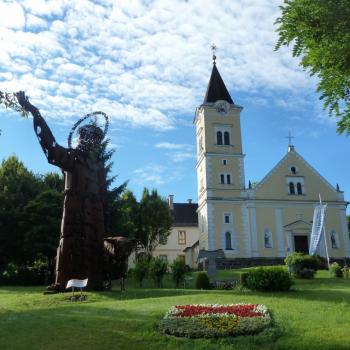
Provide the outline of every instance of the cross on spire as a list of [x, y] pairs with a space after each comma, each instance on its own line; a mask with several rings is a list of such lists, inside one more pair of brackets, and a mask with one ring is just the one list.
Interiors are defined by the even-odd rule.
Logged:
[[288, 142], [288, 146], [292, 146], [292, 139], [296, 137], [294, 137], [292, 136], [290, 130], [287, 137], [286, 137], [289, 141]]
[[213, 53], [213, 64], [216, 64], [216, 54], [215, 56], [217, 48], [215, 44], [212, 44], [211, 48]]

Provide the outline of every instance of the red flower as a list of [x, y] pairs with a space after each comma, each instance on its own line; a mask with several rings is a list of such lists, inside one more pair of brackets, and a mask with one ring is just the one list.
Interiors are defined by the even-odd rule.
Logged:
[[200, 315], [205, 314], [218, 314], [222, 313], [233, 314], [237, 316], [244, 317], [252, 317], [263, 316], [264, 314], [255, 310], [257, 304], [247, 304], [243, 305], [225, 305], [221, 306], [199, 305], [179, 305], [175, 307], [179, 311], [175, 316], [182, 317], [188, 317]]

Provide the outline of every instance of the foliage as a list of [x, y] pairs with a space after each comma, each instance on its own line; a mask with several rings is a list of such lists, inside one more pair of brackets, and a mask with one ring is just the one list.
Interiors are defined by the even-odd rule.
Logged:
[[32, 264], [32, 266], [20, 266], [10, 263], [8, 265], [2, 273], [0, 273], [0, 285], [10, 285], [25, 286], [42, 285], [46, 283], [48, 270], [46, 264], [38, 264], [38, 261]]
[[316, 75], [319, 79], [317, 90], [321, 95], [320, 99], [324, 100], [324, 108], [329, 110], [329, 114], [341, 118], [338, 124], [338, 132], [345, 132], [350, 133], [350, 21], [350, 8], [348, 0], [324, 0], [320, 1], [310, 0], [284, 0], [284, 6], [280, 6], [282, 14], [276, 21], [279, 38], [276, 46], [276, 50], [283, 46], [293, 45], [293, 57], [301, 57], [300, 65], [312, 75]]
[[198, 289], [208, 290], [211, 289], [211, 286], [209, 278], [206, 272], [201, 272], [197, 274], [195, 282], [195, 288]]
[[137, 238], [145, 251], [146, 255], [150, 255], [159, 244], [166, 242], [168, 236], [170, 235], [173, 222], [173, 218], [168, 205], [166, 201], [160, 197], [154, 188], [150, 193], [145, 187], [139, 207], [139, 220], [138, 225]]
[[137, 260], [134, 269], [131, 271], [138, 282], [140, 287], [142, 287], [143, 280], [146, 278], [149, 272], [149, 269], [150, 261], [149, 257], [143, 256]]
[[346, 266], [344, 266], [341, 270], [344, 278], [350, 278], [350, 268]]
[[159, 324], [160, 333], [192, 338], [200, 338], [225, 337], [229, 336], [253, 334], [261, 331], [265, 328], [271, 325], [271, 318], [265, 305], [247, 304], [214, 305], [198, 304], [193, 305], [179, 305], [171, 308]]
[[291, 271], [295, 277], [297, 277], [301, 278], [303, 274], [304, 273], [300, 273], [301, 271], [305, 269], [317, 271], [320, 263], [318, 258], [314, 256], [307, 255], [303, 253], [298, 252], [294, 252], [285, 258], [285, 262], [288, 267]]
[[343, 277], [342, 268], [337, 262], [335, 262], [330, 265], [330, 272], [333, 277], [341, 277], [339, 278]]
[[186, 262], [181, 259], [178, 258], [173, 261], [173, 262], [170, 266], [171, 270], [172, 278], [175, 283], [175, 286], [178, 288], [180, 284], [183, 280], [187, 273], [188, 275], [189, 271], [189, 266], [184, 263]]
[[149, 266], [149, 273], [151, 278], [156, 283], [154, 284], [158, 287], [162, 287], [162, 281], [164, 277], [167, 272], [168, 267], [168, 263], [157, 257], [151, 259]]
[[245, 287], [251, 290], [262, 291], [288, 291], [293, 283], [291, 278], [287, 271], [284, 268], [272, 266], [273, 267], [260, 267], [251, 269], [243, 274], [247, 274], [243, 277], [241, 279], [243, 287]]

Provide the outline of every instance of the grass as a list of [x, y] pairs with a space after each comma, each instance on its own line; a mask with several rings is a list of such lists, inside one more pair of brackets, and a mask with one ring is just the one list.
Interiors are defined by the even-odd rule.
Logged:
[[[297, 280], [292, 291], [287, 293], [264, 293], [233, 291], [202, 291], [191, 289], [172, 289], [169, 280], [165, 281], [165, 288], [155, 289], [148, 280], [143, 289], [138, 288], [134, 282], [130, 283], [126, 292], [117, 291], [98, 293], [89, 292], [87, 301], [74, 303], [67, 301], [67, 294], [43, 295], [43, 287], [0, 287], [0, 349], [34, 349], [121, 349], [188, 349], [192, 350], [209, 349], [329, 349], [350, 349], [350, 279], [342, 279], [330, 278], [327, 271], [319, 271], [314, 280]], [[239, 303], [237, 302], [258, 303], [266, 304], [272, 312], [275, 324], [273, 328], [255, 336], [218, 339], [186, 339], [160, 335], [157, 331], [158, 322], [172, 305], [192, 303]], [[239, 274], [237, 270], [231, 271], [220, 271], [218, 279], [237, 278]]]

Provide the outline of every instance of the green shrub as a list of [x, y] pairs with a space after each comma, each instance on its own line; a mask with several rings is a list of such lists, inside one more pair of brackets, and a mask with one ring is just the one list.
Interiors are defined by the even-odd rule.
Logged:
[[319, 267], [320, 263], [320, 261], [317, 257], [304, 254], [302, 253], [296, 252], [291, 254], [285, 258], [285, 262], [288, 267], [295, 277], [300, 278], [304, 278], [302, 277], [306, 275], [310, 276], [310, 272], [300, 272], [306, 269], [307, 270], [312, 270], [316, 271]]
[[142, 287], [143, 280], [146, 278], [149, 272], [149, 257], [143, 256], [137, 260], [134, 268], [132, 271], [133, 274], [135, 278], [139, 283], [139, 286]]
[[343, 277], [346, 278], [350, 278], [350, 268], [346, 266], [343, 266], [345, 267], [341, 269], [342, 271]]
[[175, 286], [178, 288], [180, 284], [183, 280], [185, 276], [189, 273], [189, 266], [185, 264], [185, 262], [181, 259], [177, 259], [170, 265], [171, 269], [172, 278], [175, 283]]
[[202, 289], [207, 290], [211, 289], [211, 286], [209, 278], [207, 274], [208, 273], [203, 272], [199, 272], [201, 273], [198, 273], [196, 278], [195, 285], [196, 289]]
[[245, 273], [241, 275], [241, 282], [243, 286], [251, 290], [262, 291], [288, 291], [293, 283], [291, 278], [288, 272], [282, 267], [260, 267], [249, 270]]
[[341, 277], [339, 278], [343, 277], [342, 269], [340, 265], [336, 262], [335, 262], [330, 265], [330, 272], [333, 277]]
[[157, 287], [162, 287], [162, 282], [163, 278], [167, 272], [168, 266], [168, 262], [164, 261], [158, 257], [154, 258], [152, 258], [149, 265], [149, 272], [150, 276], [153, 280], [155, 283]]

